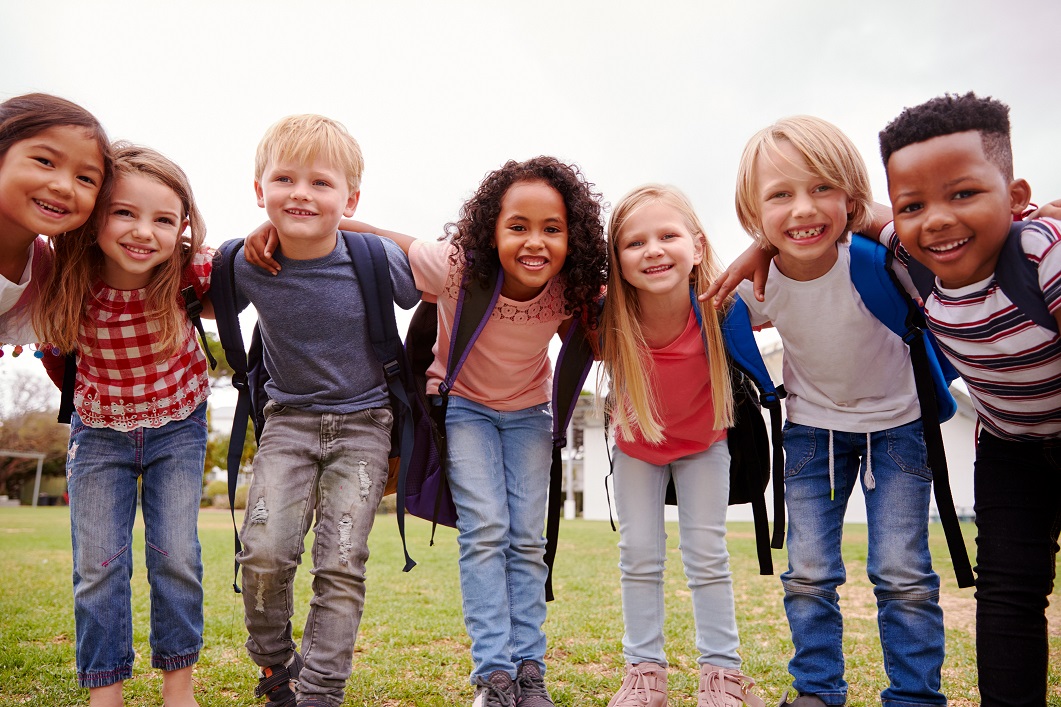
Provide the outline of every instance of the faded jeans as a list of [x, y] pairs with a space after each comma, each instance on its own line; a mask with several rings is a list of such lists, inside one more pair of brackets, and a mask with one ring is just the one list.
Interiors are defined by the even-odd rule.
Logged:
[[694, 611], [698, 663], [738, 669], [742, 662], [737, 653], [739, 641], [735, 615], [733, 590], [726, 540], [726, 516], [728, 503], [730, 454], [725, 438], [702, 452], [684, 457], [662, 467], [641, 461], [613, 447], [615, 503], [619, 527], [621, 586], [624, 625], [623, 650], [626, 663], [652, 662], [667, 666], [664, 648], [664, 572], [667, 536], [664, 521], [665, 495], [669, 480], [673, 477], [677, 498], [681, 554]]
[[[780, 576], [785, 590], [784, 603], [796, 652], [788, 667], [800, 694], [814, 694], [831, 706], [845, 703], [847, 690], [842, 642], [843, 624], [837, 588], [847, 580], [841, 550], [843, 522], [848, 500], [862, 469], [868, 528], [867, 574], [874, 586], [884, 667], [891, 684], [880, 694], [884, 707], [947, 704], [940, 690], [944, 645], [943, 613], [939, 605], [939, 576], [933, 571], [928, 544], [928, 520], [932, 481], [920, 421], [869, 434], [871, 476], [865, 469], [867, 433], [831, 432], [835, 482], [829, 483], [829, 430], [786, 422], [784, 434], [785, 464], [785, 498], [789, 516], [788, 539], [789, 569]], [[867, 488], [867, 479], [872, 477], [874, 488]]]
[[293, 594], [295, 573], [305, 549], [304, 540], [314, 520], [312, 596], [301, 647], [305, 663], [299, 678], [298, 699], [314, 697], [336, 706], [342, 704], [365, 598], [365, 565], [369, 554], [367, 540], [387, 480], [392, 414], [390, 408], [376, 408], [345, 414], [308, 412], [270, 402], [265, 408], [266, 422], [254, 464], [254, 477], [248, 494], [248, 506], [241, 534], [243, 549], [238, 558], [243, 570], [243, 597], [249, 638], [246, 645], [251, 657], [261, 668], [289, 662], [296, 647], [292, 637]]
[[145, 558], [150, 591], [150, 641], [153, 666], [169, 672], [196, 664], [203, 641], [203, 569], [197, 526], [207, 435], [205, 402], [185, 420], [172, 421], [159, 428], [138, 428], [128, 432], [84, 426], [76, 412], [72, 415], [67, 461], [67, 471], [74, 569], [73, 573], [77, 676], [80, 688], [104, 687], [131, 678], [134, 658], [130, 578], [133, 572], [132, 533], [137, 507], [138, 481], [142, 481], [141, 506], [145, 528]]

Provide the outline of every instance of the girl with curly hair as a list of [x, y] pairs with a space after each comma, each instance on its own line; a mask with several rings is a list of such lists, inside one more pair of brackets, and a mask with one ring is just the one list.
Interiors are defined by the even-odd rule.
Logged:
[[[434, 360], [428, 371], [428, 394], [435, 394], [446, 373], [449, 346], [460, 288], [473, 279], [488, 285], [503, 277], [501, 294], [486, 326], [473, 347], [449, 396], [446, 417], [449, 483], [458, 514], [459, 564], [465, 622], [472, 643], [474, 706], [545, 707], [553, 704], [544, 685], [546, 563], [543, 533], [551, 460], [551, 367], [547, 350], [553, 335], [565, 333], [576, 315], [593, 329], [607, 261], [600, 196], [576, 166], [550, 157], [538, 157], [522, 162], [510, 161], [488, 174], [439, 241], [425, 241], [344, 219], [341, 229], [375, 233], [393, 239], [408, 253], [416, 284], [426, 297], [437, 299], [439, 323]], [[248, 260], [271, 270], [276, 265], [268, 260], [270, 243], [257, 249], [258, 232], [248, 239]]]

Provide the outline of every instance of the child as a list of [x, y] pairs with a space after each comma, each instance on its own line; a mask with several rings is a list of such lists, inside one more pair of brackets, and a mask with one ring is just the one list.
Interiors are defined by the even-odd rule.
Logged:
[[38, 340], [32, 329], [31, 303], [36, 298], [40, 283], [46, 276], [51, 253], [44, 238], [75, 230], [88, 220], [111, 170], [109, 141], [101, 125], [88, 111], [62, 98], [38, 93], [11, 98], [0, 104], [0, 343], [23, 344]]
[[[1036, 324], [1002, 292], [994, 276], [1014, 218], [1020, 218], [1031, 197], [1028, 182], [1014, 178], [1007, 105], [969, 93], [963, 96], [947, 95], [906, 110], [879, 134], [895, 221], [881, 236], [903, 259], [912, 256], [936, 273], [935, 289], [924, 301], [929, 327], [967, 385], [981, 425], [974, 468], [975, 512], [977, 529], [976, 636], [980, 696], [982, 705], [1045, 705], [1048, 664], [1047, 624], [1044, 612], [1053, 587], [1061, 511], [1061, 340], [1056, 333]], [[1060, 322], [1061, 221], [1043, 219], [1025, 222], [1019, 229], [1020, 252], [1035, 268], [1039, 282], [1032, 289]]]
[[[336, 237], [340, 218], [353, 215], [359, 200], [363, 160], [359, 145], [340, 123], [318, 115], [295, 115], [280, 120], [268, 130], [258, 146], [255, 168], [256, 197], [279, 235], [281, 272], [275, 277], [237, 257], [234, 270], [238, 309], [253, 303], [258, 313], [266, 364], [272, 380], [265, 386], [269, 397], [242, 533], [243, 595], [250, 656], [262, 671], [255, 695], [267, 697], [269, 707], [336, 707], [342, 703], [364, 602], [368, 538], [387, 478], [393, 416], [383, 373], [372, 347], [364, 303], [344, 239]], [[292, 639], [292, 590], [306, 535], [314, 521], [313, 590], [300, 656]], [[403, 252], [385, 240], [396, 301], [407, 309], [420, 300]]]
[[191, 284], [202, 297], [209, 285], [210, 253], [203, 246], [205, 228], [186, 177], [177, 165], [150, 149], [118, 143], [114, 150], [116, 176], [111, 196], [84, 227], [55, 240], [55, 266], [41, 291], [33, 321], [41, 336], [63, 352], [77, 353], [77, 370], [67, 467], [73, 552], [77, 671], [79, 686], [89, 688], [92, 707], [122, 705], [122, 681], [131, 678], [134, 655], [131, 612], [132, 536], [139, 482], [146, 541], [146, 563], [151, 591], [151, 631], [152, 665], [163, 670], [163, 699], [168, 707], [193, 707], [192, 671], [203, 643], [202, 566], [197, 524], [206, 446], [207, 365], [178, 292]]
[[[872, 226], [871, 199], [865, 165], [853, 144], [833, 124], [803, 115], [782, 120], [755, 134], [746, 146], [739, 167], [736, 201], [739, 220], [763, 247], [775, 247], [763, 303], [752, 296], [750, 282], [738, 287], [756, 325], [773, 322], [784, 343], [783, 378], [788, 392], [784, 438], [789, 569], [781, 576], [795, 653], [788, 666], [800, 695], [790, 704], [802, 707], [845, 704], [846, 695], [841, 619], [837, 590], [846, 578], [841, 552], [843, 521], [850, 494], [861, 473], [866, 502], [869, 540], [867, 571], [877, 597], [879, 630], [890, 684], [880, 695], [884, 705], [938, 705], [947, 702], [940, 690], [944, 645], [943, 615], [938, 602], [939, 578], [933, 570], [927, 541], [931, 481], [908, 347], [867, 311], [850, 278], [848, 233]], [[827, 314], [831, 328], [843, 336], [823, 336], [821, 320]], [[859, 342], [857, 355], [852, 355], [851, 341]]]
[[[511, 161], [487, 175], [474, 195], [462, 207], [460, 221], [447, 226], [448, 237], [437, 243], [379, 230], [407, 250], [417, 287], [439, 301], [439, 332], [434, 361], [428, 371], [428, 394], [436, 393], [446, 371], [449, 343], [459, 290], [466, 278], [493, 283], [500, 272], [504, 279], [496, 309], [471, 351], [449, 396], [446, 420], [449, 483], [458, 515], [459, 564], [465, 622], [472, 643], [474, 707], [547, 707], [553, 704], [544, 683], [546, 638], [542, 628], [546, 615], [543, 530], [552, 454], [551, 369], [547, 351], [550, 339], [576, 316], [593, 327], [606, 259], [600, 198], [576, 167], [545, 156], [522, 162]], [[344, 222], [343, 227], [371, 231], [365, 224]]]
[[755, 682], [741, 673], [733, 593], [725, 539], [730, 457], [725, 432], [733, 423], [730, 376], [717, 315], [712, 307], [702, 308], [702, 327], [692, 306], [691, 294], [700, 291], [720, 270], [688, 198], [671, 186], [645, 185], [624, 196], [615, 209], [610, 223], [609, 286], [603, 317], [604, 330], [603, 363], [612, 383], [608, 406], [616, 427], [614, 462], [615, 501], [618, 516], [626, 678], [608, 707], [667, 707], [667, 673], [663, 629], [663, 573], [665, 561], [664, 497], [670, 478], [677, 489], [682, 556], [693, 602], [700, 670], [698, 706], [747, 704], [762, 707], [764, 701], [748, 690]]

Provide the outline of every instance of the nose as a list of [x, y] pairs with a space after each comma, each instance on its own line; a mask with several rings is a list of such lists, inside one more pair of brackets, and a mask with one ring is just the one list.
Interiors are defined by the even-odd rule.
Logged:
[[142, 240], [149, 240], [152, 236], [152, 230], [150, 222], [142, 221], [137, 221], [132, 231], [132, 236], [137, 239]]
[[654, 238], [650, 238], [647, 242], [645, 250], [646, 257], [654, 258], [663, 255], [663, 249], [658, 239]]
[[300, 182], [294, 185], [290, 193], [290, 198], [301, 201], [305, 201], [309, 199], [309, 191], [305, 185]]
[[798, 193], [793, 197], [793, 216], [803, 217], [815, 214], [815, 205], [813, 200], [808, 194], [802, 193]]
[[544, 244], [543, 235], [539, 229], [532, 228], [528, 230], [525, 246], [528, 248], [536, 250], [542, 248]]
[[925, 229], [931, 231], [940, 231], [954, 224], [954, 220], [953, 215], [949, 209], [939, 206], [930, 207], [925, 205], [924, 226]]
[[73, 177], [69, 174], [62, 170], [56, 170], [53, 174], [53, 178], [50, 185], [50, 189], [56, 194], [64, 196], [68, 196], [73, 193]]

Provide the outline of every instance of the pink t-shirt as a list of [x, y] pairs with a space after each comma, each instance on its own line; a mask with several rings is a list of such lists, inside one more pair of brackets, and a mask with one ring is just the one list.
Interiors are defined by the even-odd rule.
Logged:
[[657, 416], [663, 427], [664, 440], [660, 445], [645, 441], [637, 428], [633, 429], [634, 439], [629, 441], [616, 434], [616, 446], [629, 456], [661, 467], [681, 458], [704, 451], [716, 442], [726, 438], [726, 429], [714, 429], [712, 424], [714, 417], [709, 364], [695, 314], [691, 309], [686, 329], [675, 341], [665, 347], [650, 350], [652, 362], [651, 383], [658, 407]]
[[[563, 321], [569, 317], [564, 312], [563, 283], [555, 277], [538, 297], [526, 302], [515, 301], [501, 296], [489, 320], [466, 358], [451, 393], [500, 411], [516, 411], [550, 401], [552, 369], [548, 354], [548, 345]], [[409, 258], [417, 289], [438, 299], [438, 337], [433, 351], [436, 357], [428, 370], [427, 394], [437, 394], [439, 383], [445, 377], [452, 329], [461, 280], [462, 260], [451, 261], [456, 249], [450, 242], [417, 240], [410, 248]]]

